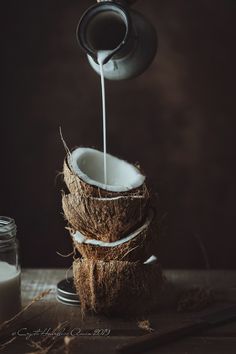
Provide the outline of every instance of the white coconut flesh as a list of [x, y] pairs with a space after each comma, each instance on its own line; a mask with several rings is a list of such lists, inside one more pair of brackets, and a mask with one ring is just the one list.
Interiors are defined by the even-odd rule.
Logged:
[[158, 258], [154, 255], [153, 255], [147, 259], [143, 264], [151, 264], [156, 263], [157, 259]]
[[103, 152], [90, 148], [77, 148], [70, 155], [68, 160], [69, 166], [74, 173], [86, 183], [108, 191], [119, 192], [123, 192], [138, 188], [145, 182], [145, 178], [135, 166], [127, 162], [109, 154], [106, 155], [107, 163], [107, 184], [104, 184], [104, 156]]
[[129, 235], [119, 240], [111, 242], [104, 242], [100, 240], [86, 238], [83, 234], [78, 231], [77, 231], [71, 235], [76, 242], [83, 244], [87, 244], [94, 245], [100, 247], [106, 247], [110, 248], [115, 247], [130, 241], [131, 240], [137, 236], [146, 229], [148, 228], [153, 218], [154, 214], [152, 210], [150, 210], [149, 214], [144, 224], [136, 230]]
[[[112, 197], [90, 197], [90, 200], [101, 202], [106, 201], [110, 202], [112, 201], [116, 201], [124, 199], [127, 199], [127, 196], [125, 195], [120, 195], [122, 196]], [[139, 199], [141, 200], [146, 198], [146, 196], [144, 195], [132, 195], [132, 199]]]

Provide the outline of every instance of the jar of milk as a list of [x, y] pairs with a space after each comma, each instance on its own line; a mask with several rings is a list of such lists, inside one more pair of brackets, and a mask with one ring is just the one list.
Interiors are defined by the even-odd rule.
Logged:
[[0, 323], [11, 318], [13, 316], [21, 309], [21, 301], [20, 278], [20, 273], [21, 273], [19, 261], [18, 248], [18, 241], [16, 238], [16, 225], [14, 219], [4, 216], [0, 216]]

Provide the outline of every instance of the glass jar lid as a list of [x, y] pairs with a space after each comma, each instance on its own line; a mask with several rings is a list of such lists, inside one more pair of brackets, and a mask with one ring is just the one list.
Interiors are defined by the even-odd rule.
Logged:
[[9, 217], [4, 216], [0, 216], [0, 244], [2, 244], [6, 242], [8, 242], [15, 238], [16, 234], [16, 227], [15, 220]]

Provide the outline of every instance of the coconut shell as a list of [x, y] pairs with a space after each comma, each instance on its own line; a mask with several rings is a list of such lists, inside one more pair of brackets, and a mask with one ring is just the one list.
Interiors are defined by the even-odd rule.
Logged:
[[75, 237], [71, 234], [76, 250], [81, 254], [83, 258], [87, 258], [108, 261], [112, 260], [135, 261], [142, 261], [146, 260], [151, 251], [155, 246], [154, 238], [158, 237], [157, 233], [160, 231], [157, 229], [154, 230], [152, 223], [148, 225], [137, 234], [137, 235], [123, 243], [117, 245], [111, 246], [107, 246], [96, 245], [92, 243], [78, 242]]
[[[133, 189], [126, 192], [118, 192], [108, 191], [89, 184], [85, 182], [76, 174], [71, 170], [67, 158], [64, 161], [63, 169], [64, 181], [67, 187], [71, 194], [77, 195], [82, 197], [83, 196], [100, 197], [107, 198], [121, 196], [142, 196], [148, 200], [149, 193], [145, 183], [138, 188]], [[140, 169], [137, 166], [136, 168]]]
[[73, 269], [74, 281], [77, 293], [80, 299], [82, 313], [91, 310], [97, 313], [112, 314], [121, 314], [125, 315], [132, 314], [140, 315], [149, 311], [158, 303], [158, 295], [162, 287], [162, 272], [159, 264], [155, 263], [151, 264], [145, 264], [138, 262], [116, 261], [116, 260], [105, 262], [101, 260], [85, 259], [76, 259], [73, 264]]
[[120, 239], [126, 235], [140, 224], [145, 214], [148, 200], [144, 197], [121, 197], [113, 199], [111, 198], [97, 198], [81, 196], [73, 194], [69, 194], [67, 195], [63, 195], [62, 200], [62, 205], [65, 216], [72, 228], [81, 232], [85, 237], [103, 241], [104, 242], [112, 242]]

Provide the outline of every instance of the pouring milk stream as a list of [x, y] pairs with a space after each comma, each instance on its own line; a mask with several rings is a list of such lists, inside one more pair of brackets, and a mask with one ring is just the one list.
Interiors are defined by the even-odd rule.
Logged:
[[103, 125], [103, 154], [104, 174], [104, 184], [107, 185], [107, 155], [106, 157], [107, 151], [107, 141], [106, 136], [107, 138], [106, 129], [106, 107], [105, 88], [105, 81], [104, 77], [103, 64], [106, 58], [110, 55], [111, 51], [105, 50], [99, 50], [97, 56], [97, 60], [99, 64], [100, 70], [101, 83], [102, 101], [102, 105]]

